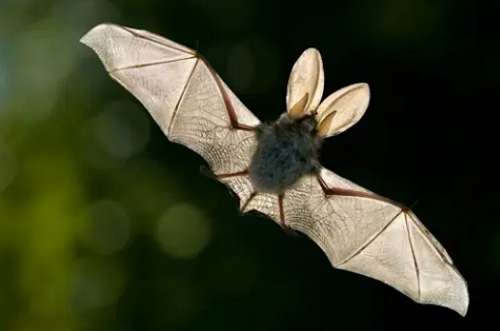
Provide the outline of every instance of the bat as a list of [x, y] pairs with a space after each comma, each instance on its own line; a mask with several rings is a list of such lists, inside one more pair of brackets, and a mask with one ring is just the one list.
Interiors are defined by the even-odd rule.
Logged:
[[365, 83], [352, 84], [335, 92], [322, 101], [324, 82], [323, 62], [319, 51], [313, 48], [306, 49], [293, 66], [287, 85], [286, 110], [274, 123], [263, 123], [246, 108], [200, 53], [148, 31], [107, 23], [97, 25], [81, 38], [81, 42], [91, 48], [99, 57], [111, 77], [139, 100], [171, 142], [182, 144], [203, 157], [215, 179], [226, 185], [239, 199], [239, 207], [242, 213], [254, 211], [265, 215], [286, 229], [303, 233], [315, 242], [327, 256], [333, 267], [363, 275], [380, 281], [394, 288], [418, 303], [447, 307], [465, 317], [469, 302], [467, 283], [456, 268], [447, 252], [410, 209], [401, 204], [376, 194], [348, 180], [321, 166], [318, 155], [324, 139], [344, 132], [359, 121], [367, 109], [370, 97], [369, 85]]

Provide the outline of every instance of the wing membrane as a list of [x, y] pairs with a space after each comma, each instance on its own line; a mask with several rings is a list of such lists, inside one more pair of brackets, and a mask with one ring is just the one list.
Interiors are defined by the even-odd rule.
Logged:
[[381, 281], [393, 287], [419, 303], [444, 306], [454, 310], [462, 315], [466, 314], [469, 300], [467, 284], [455, 267], [448, 254], [411, 211], [398, 204], [377, 195], [323, 168], [318, 176], [312, 175], [303, 177], [297, 184], [295, 188], [286, 193], [283, 201], [285, 223], [293, 229], [304, 233], [317, 243], [326, 254], [334, 267], [364, 275]]
[[208, 163], [212, 171], [218, 175], [246, 170], [256, 142], [254, 129], [260, 122], [237, 98], [201, 55], [191, 49], [162, 37], [143, 30], [134, 29], [113, 24], [100, 24], [90, 31], [80, 40], [95, 51], [112, 77], [136, 97], [146, 108], [168, 138], [172, 141], [182, 144], [201, 155]]
[[[184, 145], [202, 156], [207, 162], [218, 180], [226, 184], [240, 198], [240, 208], [243, 212], [255, 210], [266, 215], [278, 223], [304, 233], [317, 243], [326, 254], [334, 267], [358, 273], [386, 283], [418, 302], [446, 306], [465, 316], [469, 301], [467, 285], [444, 249], [410, 210], [395, 202], [377, 195], [323, 168], [319, 173], [304, 176], [288, 190], [281, 194], [264, 194], [256, 192], [248, 176], [248, 166], [258, 143], [254, 129], [260, 122], [240, 101], [202, 56], [187, 47], [146, 31], [109, 24], [100, 24], [87, 33], [81, 41], [95, 51], [112, 77], [135, 96], [145, 107], [170, 140]], [[303, 113], [316, 108], [322, 95], [324, 79], [321, 58], [316, 50], [310, 49], [303, 54], [292, 70], [287, 95], [287, 109]], [[357, 84], [347, 88], [363, 88], [364, 93], [350, 94], [344, 89], [330, 97], [319, 106], [318, 115], [321, 120], [327, 120], [323, 128], [327, 135], [342, 132], [360, 119], [366, 108], [369, 97], [367, 86]]]

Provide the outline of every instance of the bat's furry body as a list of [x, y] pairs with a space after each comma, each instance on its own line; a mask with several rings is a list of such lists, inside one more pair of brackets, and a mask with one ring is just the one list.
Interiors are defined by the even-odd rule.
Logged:
[[[445, 306], [465, 316], [469, 302], [469, 296], [466, 282], [457, 269], [446, 251], [409, 208], [374, 193], [340, 176], [320, 165], [317, 156], [322, 139], [341, 133], [360, 120], [368, 106], [370, 95], [368, 83], [353, 84], [338, 90], [322, 101], [324, 82], [323, 64], [319, 52], [312, 48], [305, 51], [292, 68], [287, 90], [287, 112], [274, 123], [264, 124], [246, 108], [205, 59], [194, 50], [150, 32], [112, 24], [100, 24], [87, 33], [81, 41], [93, 49], [102, 61], [109, 75], [140, 100], [170, 141], [184, 145], [200, 155], [208, 164], [215, 179], [229, 187], [239, 199], [240, 210], [244, 213], [254, 211], [264, 214], [285, 228], [304, 233], [323, 250], [333, 267], [364, 275], [388, 284], [419, 303]], [[399, 161], [403, 167], [412, 158]]]
[[250, 179], [259, 192], [281, 194], [305, 174], [319, 171], [320, 165], [318, 158], [318, 154], [322, 141], [322, 139], [316, 135], [316, 121], [313, 116], [309, 116], [296, 119], [291, 118], [285, 112], [278, 120], [272, 123], [262, 123], [257, 128], [258, 147], [252, 158], [249, 169]]

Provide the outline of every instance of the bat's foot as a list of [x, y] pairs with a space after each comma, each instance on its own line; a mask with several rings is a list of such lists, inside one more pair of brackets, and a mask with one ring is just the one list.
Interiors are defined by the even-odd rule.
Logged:
[[249, 216], [261, 218], [268, 219], [268, 216], [261, 212], [255, 210], [251, 210], [249, 211], [245, 211], [247, 212], [240, 211], [241, 216]]
[[201, 167], [200, 165], [200, 172], [204, 175], [211, 179], [217, 179], [217, 177], [211, 169], [206, 165], [202, 165]]
[[299, 234], [299, 233], [288, 226], [284, 224], [280, 224], [281, 227], [286, 234], [292, 236], [298, 236]]

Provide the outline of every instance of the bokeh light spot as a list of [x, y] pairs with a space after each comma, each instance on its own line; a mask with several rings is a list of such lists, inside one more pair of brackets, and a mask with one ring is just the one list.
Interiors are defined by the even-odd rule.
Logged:
[[113, 259], [101, 259], [89, 258], [80, 261], [77, 267], [74, 286], [72, 293], [72, 302], [77, 310], [86, 310], [90, 309], [103, 308], [113, 304], [117, 301], [123, 292], [126, 283], [124, 271], [119, 263]]
[[94, 250], [102, 254], [113, 254], [124, 248], [130, 238], [131, 226], [129, 217], [122, 207], [116, 202], [109, 200], [103, 200], [96, 203], [92, 209], [92, 218], [91, 245]]
[[158, 222], [156, 236], [159, 244], [163, 251], [168, 255], [175, 258], [186, 259], [193, 258], [199, 255], [209, 243], [210, 239], [210, 225], [209, 221], [206, 217], [196, 206], [184, 203], [174, 205], [165, 212]]

